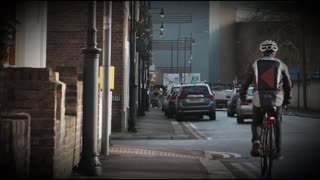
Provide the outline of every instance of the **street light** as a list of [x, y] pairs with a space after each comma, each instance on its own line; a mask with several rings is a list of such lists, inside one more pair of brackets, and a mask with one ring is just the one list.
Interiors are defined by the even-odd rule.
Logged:
[[161, 23], [160, 30], [163, 31], [164, 31], [164, 27], [163, 23]]
[[164, 34], [163, 35], [163, 31], [160, 31], [160, 38], [162, 38]]
[[164, 18], [165, 17], [164, 10], [165, 9], [161, 9], [160, 16], [162, 18]]
[[[153, 32], [157, 32], [160, 31], [159, 37], [162, 38], [164, 36], [164, 32], [159, 30], [153, 30]], [[151, 37], [153, 37], [153, 34], [151, 34]]]

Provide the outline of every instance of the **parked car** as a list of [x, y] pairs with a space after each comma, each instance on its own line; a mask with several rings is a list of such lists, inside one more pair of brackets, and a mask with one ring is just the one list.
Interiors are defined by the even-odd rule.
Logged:
[[203, 115], [209, 115], [210, 120], [215, 120], [216, 118], [216, 112], [215, 101], [214, 96], [209, 87], [208, 84], [203, 83], [199, 83], [195, 84], [182, 84], [176, 98], [176, 117], [177, 121], [179, 121], [183, 120], [184, 116], [189, 115], [195, 115], [202, 119]]
[[235, 87], [232, 91], [232, 92], [228, 101], [227, 102], [227, 116], [232, 117], [236, 114], [237, 107], [237, 103], [239, 96], [239, 92], [240, 88], [239, 87]]
[[213, 86], [211, 89], [214, 94], [216, 103], [216, 107], [219, 108], [227, 108], [227, 103], [229, 99], [232, 92], [232, 91], [229, 86], [221, 86], [215, 85], [217, 86]]
[[249, 87], [247, 91], [247, 100], [245, 104], [241, 104], [240, 98], [238, 98], [237, 103], [237, 123], [243, 123], [244, 121], [244, 119], [252, 119], [252, 111], [253, 107], [252, 103], [253, 95], [253, 87]]
[[178, 93], [178, 91], [176, 91], [172, 93], [171, 96], [170, 95], [166, 101], [167, 101], [167, 107], [165, 111], [165, 116], [167, 116], [169, 118], [173, 117], [175, 115], [176, 109], [176, 97]]
[[179, 84], [175, 85], [174, 85], [169, 88], [164, 99], [162, 107], [164, 112], [167, 117], [172, 117], [174, 115], [175, 111], [175, 107], [176, 95], [178, 95], [173, 93], [180, 91], [179, 90], [181, 85]]

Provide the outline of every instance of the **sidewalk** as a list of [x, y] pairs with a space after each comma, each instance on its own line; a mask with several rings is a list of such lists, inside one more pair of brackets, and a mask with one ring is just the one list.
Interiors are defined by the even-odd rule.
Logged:
[[[100, 161], [102, 164], [102, 174], [99, 176], [87, 176], [74, 173], [70, 179], [213, 179], [230, 179], [234, 178], [232, 174], [222, 164], [218, 159], [229, 158], [235, 158], [236, 155], [216, 152], [189, 150], [185, 150], [145, 147], [138, 147], [123, 145], [116, 145], [111, 142], [110, 151], [110, 156], [100, 156]], [[113, 133], [110, 139], [125, 140], [123, 139], [129, 140], [138, 139], [142, 140], [155, 139], [190, 139], [189, 135], [185, 132], [178, 122], [171, 118], [169, 119], [165, 117], [163, 112], [159, 109], [150, 109], [145, 116], [138, 117], [136, 123], [137, 133]]]
[[288, 108], [288, 111], [284, 110], [283, 109], [283, 113], [284, 115], [293, 116], [305, 117], [312, 118], [319, 118], [320, 120], [320, 112], [309, 111], [301, 110], [303, 109], [299, 110], [295, 108]]
[[136, 126], [137, 132], [112, 133], [110, 137], [112, 141], [113, 140], [127, 140], [150, 139], [160, 139], [164, 140], [177, 139], [190, 139], [189, 135], [186, 134], [183, 129], [180, 125], [175, 119], [171, 118], [170, 119], [165, 117], [163, 112], [159, 109], [150, 108], [150, 111], [145, 113], [145, 116], [140, 116], [136, 118]]
[[[224, 152], [204, 151], [196, 150], [174, 149], [135, 146], [129, 145], [121, 145], [113, 143], [112, 140], [148, 140], [152, 139], [157, 140], [194, 139], [188, 135], [190, 132], [185, 132], [181, 125], [172, 118], [168, 119], [160, 109], [151, 109], [145, 116], [141, 116], [136, 119], [136, 133], [112, 133], [111, 138], [110, 152], [109, 156], [100, 156], [100, 161], [102, 165], [102, 174], [98, 176], [88, 176], [75, 173], [69, 178], [74, 179], [239, 179], [253, 179], [260, 178], [259, 173], [259, 165], [254, 166], [248, 162], [243, 162], [240, 154]], [[310, 116], [317, 117], [317, 113], [313, 114], [305, 112], [301, 112], [288, 110], [288, 115]], [[230, 168], [230, 164], [238, 168]], [[250, 172], [247, 168], [251, 169]]]

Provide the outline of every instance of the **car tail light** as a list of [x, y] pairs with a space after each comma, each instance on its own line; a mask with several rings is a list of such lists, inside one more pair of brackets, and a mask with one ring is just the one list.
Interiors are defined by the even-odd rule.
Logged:
[[241, 100], [240, 105], [249, 105], [249, 102], [247, 101], [242, 101]]
[[177, 97], [178, 100], [182, 100], [186, 98], [186, 96], [182, 95], [178, 96]]
[[176, 102], [176, 97], [171, 97], [169, 100], [169, 102], [174, 103]]
[[214, 95], [208, 94], [206, 94], [205, 97], [210, 99], [213, 100], [214, 100]]

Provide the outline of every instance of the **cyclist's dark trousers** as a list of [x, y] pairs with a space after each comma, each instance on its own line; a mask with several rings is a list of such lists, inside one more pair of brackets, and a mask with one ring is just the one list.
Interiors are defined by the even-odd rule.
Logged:
[[[253, 121], [251, 125], [252, 135], [252, 143], [255, 141], [259, 141], [261, 136], [261, 130], [264, 113], [265, 112], [262, 112], [261, 108], [253, 106]], [[277, 121], [276, 120], [275, 127], [275, 141], [278, 153], [279, 152], [281, 152], [281, 131], [282, 113], [282, 107], [277, 107], [277, 111], [274, 115]]]

